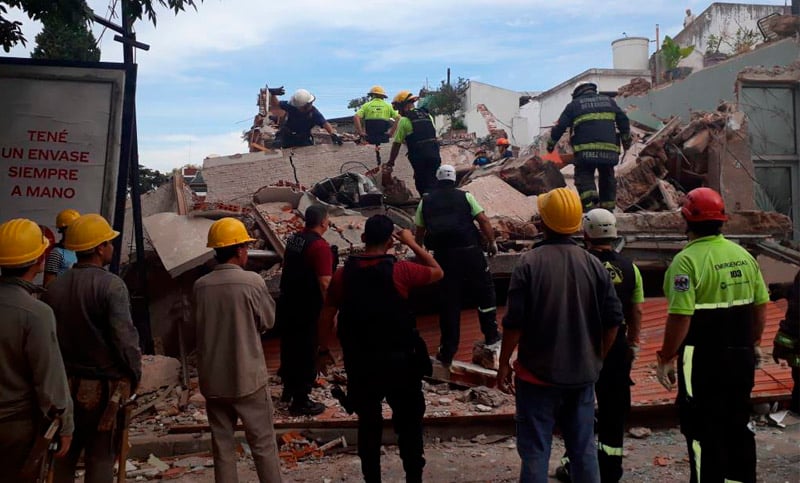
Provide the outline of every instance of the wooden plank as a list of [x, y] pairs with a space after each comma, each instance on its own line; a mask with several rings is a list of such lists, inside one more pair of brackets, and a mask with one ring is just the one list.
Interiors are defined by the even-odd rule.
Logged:
[[178, 207], [178, 215], [187, 215], [188, 211], [186, 201], [184, 195], [184, 187], [185, 185], [183, 177], [180, 173], [173, 174], [173, 185], [175, 190], [177, 207]]

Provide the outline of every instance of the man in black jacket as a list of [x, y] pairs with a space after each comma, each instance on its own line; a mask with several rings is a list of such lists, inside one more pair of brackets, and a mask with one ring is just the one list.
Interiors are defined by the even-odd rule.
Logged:
[[[626, 115], [610, 97], [598, 93], [596, 84], [589, 82], [582, 82], [577, 85], [572, 94], [573, 100], [566, 107], [552, 131], [547, 146], [548, 152], [552, 152], [567, 128], [572, 128], [571, 144], [575, 154], [575, 166], [574, 179], [585, 213], [598, 206], [613, 211], [616, 197], [616, 181], [614, 175], [614, 166], [618, 163], [620, 154], [620, 141], [626, 150], [630, 147], [631, 142], [629, 121]], [[594, 178], [596, 169], [599, 176], [599, 194]]]

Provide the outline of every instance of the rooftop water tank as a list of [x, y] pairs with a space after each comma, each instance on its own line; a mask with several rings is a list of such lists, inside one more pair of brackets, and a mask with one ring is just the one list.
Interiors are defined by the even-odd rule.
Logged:
[[627, 37], [612, 41], [613, 63], [614, 69], [625, 70], [649, 70], [649, 39], [642, 37]]

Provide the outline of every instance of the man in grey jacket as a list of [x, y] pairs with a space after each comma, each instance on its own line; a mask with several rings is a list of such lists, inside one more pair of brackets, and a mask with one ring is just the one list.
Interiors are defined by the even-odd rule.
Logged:
[[69, 448], [73, 430], [72, 405], [65, 371], [55, 333], [55, 321], [52, 310], [31, 295], [42, 291], [33, 282], [34, 277], [44, 270], [45, 254], [48, 242], [35, 222], [25, 219], [15, 219], [0, 225], [0, 312], [2, 316], [0, 327], [0, 470], [8, 481], [24, 481], [19, 473], [47, 416], [52, 412], [62, 413], [59, 456], [63, 456]]
[[281, 482], [281, 478], [273, 420], [273, 409], [268, 387], [268, 375], [262, 348], [260, 334], [274, 325], [275, 304], [268, 291], [264, 281], [257, 273], [245, 271], [248, 244], [253, 241], [242, 222], [233, 218], [224, 218], [215, 222], [209, 230], [207, 247], [215, 249], [215, 258], [219, 263], [211, 273], [195, 281], [194, 294], [200, 391], [206, 399], [207, 413], [211, 430], [215, 477], [216, 482], [237, 483], [237, 477], [234, 433], [237, 419], [241, 418], [261, 483]]
[[[599, 376], [603, 359], [612, 345], [623, 317], [621, 304], [607, 270], [599, 260], [572, 241], [570, 235], [581, 229], [582, 209], [578, 194], [566, 188], [558, 188], [538, 197], [539, 210], [544, 226], [545, 240], [523, 256], [513, 272], [508, 293], [508, 310], [503, 323], [503, 339], [497, 380], [501, 389], [509, 392], [516, 387], [517, 448], [522, 461], [520, 481], [546, 483], [554, 425], [559, 424], [571, 464], [572, 482], [600, 483], [596, 445], [594, 439], [594, 385]], [[511, 355], [518, 345], [518, 357], [514, 367], [516, 378], [512, 383]]]

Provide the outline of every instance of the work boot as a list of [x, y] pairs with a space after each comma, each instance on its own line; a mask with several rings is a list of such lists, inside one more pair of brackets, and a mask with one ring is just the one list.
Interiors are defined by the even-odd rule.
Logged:
[[301, 401], [296, 400], [289, 406], [289, 413], [293, 416], [315, 416], [321, 414], [325, 409], [324, 405], [306, 398]]
[[501, 333], [498, 330], [493, 336], [487, 337], [485, 339], [485, 345], [487, 346], [491, 346], [501, 341], [502, 337]]
[[442, 365], [449, 368], [452, 364], [453, 360], [453, 356], [451, 355], [447, 355], [442, 352], [440, 348], [435, 357]]
[[279, 402], [283, 403], [290, 403], [292, 399], [292, 397], [291, 392], [284, 388], [281, 394]]
[[568, 462], [556, 468], [555, 474], [555, 478], [560, 481], [566, 483], [571, 483], [571, 477], [569, 469], [569, 462]]

